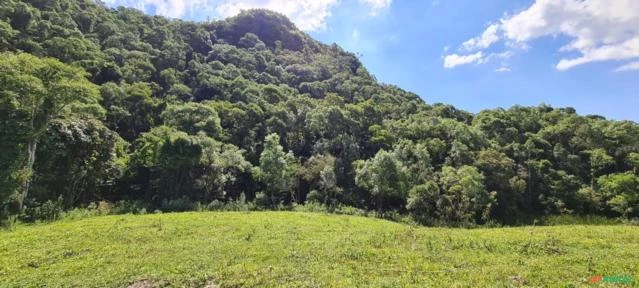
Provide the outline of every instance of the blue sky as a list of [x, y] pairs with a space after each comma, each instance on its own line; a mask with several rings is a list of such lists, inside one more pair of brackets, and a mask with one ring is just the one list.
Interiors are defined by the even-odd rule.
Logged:
[[109, 6], [124, 5], [171, 17], [193, 20], [217, 19], [233, 15], [243, 9], [255, 7], [272, 9], [287, 15], [302, 29], [324, 43], [336, 43], [350, 51], [360, 53], [362, 62], [381, 82], [392, 84], [420, 95], [427, 103], [443, 102], [473, 112], [489, 108], [546, 103], [555, 106], [572, 106], [581, 114], [597, 114], [613, 119], [639, 121], [639, 92], [639, 1], [633, 0], [428, 0], [420, 1], [392, 0], [105, 0]]

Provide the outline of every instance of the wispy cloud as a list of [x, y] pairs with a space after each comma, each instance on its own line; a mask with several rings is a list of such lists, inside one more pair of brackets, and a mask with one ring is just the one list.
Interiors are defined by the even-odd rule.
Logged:
[[632, 62], [622, 66], [619, 67], [614, 71], [619, 72], [630, 71], [635, 70], [639, 70], [639, 61], [635, 61], [637, 62]]
[[381, 11], [391, 6], [392, 2], [392, 0], [359, 0], [359, 2], [364, 4], [370, 7], [370, 14], [374, 16], [378, 14]]
[[[205, 12], [214, 13], [221, 17], [226, 17], [233, 16], [246, 9], [257, 8], [264, 8], [279, 12], [287, 16], [301, 29], [307, 31], [321, 30], [325, 28], [327, 19], [331, 16], [331, 11], [340, 4], [340, 0], [220, 0], [103, 0], [108, 6], [124, 6], [136, 8], [140, 10], [147, 11], [151, 8], [157, 14], [174, 18], [181, 18], [191, 16], [197, 13]], [[362, 11], [370, 11], [365, 13], [369, 13], [374, 16], [382, 10], [391, 6], [393, 0], [359, 0], [358, 3], [363, 6]]]
[[453, 68], [457, 66], [476, 63], [482, 63], [484, 55], [481, 51], [474, 54], [466, 55], [451, 54], [444, 57], [444, 68]]
[[499, 28], [499, 24], [492, 24], [483, 32], [481, 36], [469, 39], [462, 44], [463, 48], [469, 51], [479, 49], [483, 49], [488, 47], [499, 40], [497, 33]]
[[212, 6], [207, 4], [214, 1], [200, 0], [192, 0], [188, 1], [182, 0], [103, 0], [108, 6], [123, 6], [135, 8], [144, 11], [151, 6], [155, 11], [155, 13], [161, 15], [173, 18], [181, 17], [196, 10], [213, 12]]

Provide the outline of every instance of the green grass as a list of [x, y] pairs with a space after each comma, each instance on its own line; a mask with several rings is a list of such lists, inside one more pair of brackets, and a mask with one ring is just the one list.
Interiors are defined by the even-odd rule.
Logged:
[[625, 225], [592, 226], [576, 225], [560, 226], [476, 229], [420, 228], [372, 218], [293, 212], [200, 212], [196, 213], [108, 216], [34, 225], [20, 225], [13, 231], [0, 232], [0, 287], [124, 287], [141, 279], [159, 285], [183, 287], [202, 287], [208, 282], [224, 287], [513, 287], [523, 286], [544, 287], [585, 287], [591, 275], [626, 275], [639, 280], [639, 228]]

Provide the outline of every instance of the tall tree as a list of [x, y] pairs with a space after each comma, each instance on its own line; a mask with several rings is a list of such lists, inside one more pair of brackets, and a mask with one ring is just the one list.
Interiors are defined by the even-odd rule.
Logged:
[[[10, 111], [1, 111], [0, 113], [17, 114], [24, 116], [19, 121], [25, 132], [21, 142], [15, 144], [21, 147], [26, 146], [24, 153], [26, 157], [21, 168], [22, 174], [20, 193], [17, 200], [21, 210], [24, 200], [28, 194], [38, 142], [52, 120], [71, 114], [78, 115], [78, 111], [90, 111], [101, 114], [103, 109], [98, 105], [99, 97], [98, 87], [87, 80], [87, 74], [82, 69], [66, 65], [53, 58], [47, 58], [41, 59], [29, 54], [1, 53], [0, 58], [0, 97], [1, 107]], [[88, 110], [84, 108], [93, 108]]]
[[360, 188], [369, 189], [375, 198], [377, 209], [382, 210], [388, 210], [403, 207], [409, 188], [407, 170], [393, 153], [381, 149], [373, 158], [365, 161], [360, 160], [355, 162], [356, 172], [355, 182]]
[[474, 166], [463, 166], [457, 169], [449, 166], [444, 166], [439, 181], [443, 193], [437, 201], [438, 213], [442, 219], [449, 221], [460, 222], [470, 221], [474, 219], [488, 219], [489, 214], [494, 201], [495, 194], [487, 191], [483, 183], [484, 177]]
[[280, 143], [280, 137], [274, 133], [266, 136], [264, 144], [264, 148], [259, 160], [260, 165], [254, 169], [254, 177], [263, 184], [267, 199], [269, 205], [276, 205], [286, 200], [289, 195], [293, 198], [292, 194], [294, 185], [295, 173], [295, 160], [292, 153], [285, 153]]

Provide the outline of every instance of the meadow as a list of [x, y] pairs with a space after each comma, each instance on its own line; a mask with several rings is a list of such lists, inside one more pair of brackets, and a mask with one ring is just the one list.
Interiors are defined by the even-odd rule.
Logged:
[[[631, 225], [586, 225], [532, 226], [508, 228], [480, 228], [476, 229], [419, 227], [366, 217], [298, 212], [192, 212], [186, 213], [102, 216], [76, 220], [64, 220], [45, 224], [19, 225], [11, 231], [0, 231], [0, 287], [308, 287], [587, 287], [594, 276], [604, 276], [597, 285], [608, 287], [633, 287], [629, 279], [639, 279], [639, 228]], [[603, 279], [625, 279], [625, 283], [604, 283]]]

